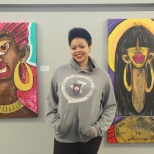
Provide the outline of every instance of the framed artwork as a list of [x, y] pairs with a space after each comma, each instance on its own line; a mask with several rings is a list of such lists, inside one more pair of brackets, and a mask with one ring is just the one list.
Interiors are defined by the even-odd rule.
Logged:
[[115, 93], [116, 100], [118, 105], [115, 119], [114, 119], [113, 123], [108, 131], [108, 143], [147, 143], [154, 142], [154, 19], [109, 19], [108, 22], [108, 69], [113, 85]]
[[36, 23], [32, 23], [26, 22], [22, 23], [18, 22], [14, 22], [2, 23], [1, 21], [0, 26], [0, 118], [29, 118], [38, 116], [38, 107], [37, 100], [38, 102], [37, 87], [37, 82], [36, 61]]

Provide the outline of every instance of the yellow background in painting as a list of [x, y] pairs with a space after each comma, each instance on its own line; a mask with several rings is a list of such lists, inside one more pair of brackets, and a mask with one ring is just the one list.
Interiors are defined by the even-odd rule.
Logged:
[[134, 19], [130, 18], [132, 19], [127, 19], [123, 21], [119, 24], [114, 29], [111, 33], [108, 38], [108, 62], [109, 66], [112, 70], [113, 71], [115, 72], [115, 66], [114, 68], [115, 60], [115, 55], [117, 44], [119, 40], [126, 30], [133, 26], [138, 25], [143, 25], [145, 27], [154, 35], [154, 21], [153, 21], [150, 19]]

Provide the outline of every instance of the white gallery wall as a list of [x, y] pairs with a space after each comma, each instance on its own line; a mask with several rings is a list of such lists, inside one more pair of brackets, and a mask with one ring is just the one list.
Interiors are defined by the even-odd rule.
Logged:
[[128, 0], [130, 1], [126, 0], [105, 0], [107, 1], [103, 0], [94, 0], [96, 1], [92, 0], [65, 0], [66, 1], [62, 0], [36, 0], [38, 1], [34, 0], [28, 0], [24, 1], [18, 0], [1, 0], [0, 4], [142, 4], [140, 3], [144, 4], [148, 4], [146, 3], [152, 4], [153, 2], [153, 0]]
[[[126, 11], [121, 7], [118, 9], [114, 8], [114, 6], [106, 8], [98, 8], [94, 6], [89, 10], [86, 6], [85, 10], [84, 7], [80, 8], [71, 8], [71, 9], [58, 6], [54, 7], [34, 6], [27, 7], [21, 6], [7, 6], [2, 4], [7, 4], [7, 0], [6, 3], [0, 3], [0, 22], [37, 22], [37, 62], [38, 84], [38, 94], [39, 100], [38, 104], [39, 108], [39, 114], [38, 118], [28, 119], [0, 119], [0, 154], [52, 154], [53, 148], [54, 132], [51, 127], [46, 124], [45, 119], [46, 98], [49, 90], [50, 82], [53, 73], [56, 68], [61, 65], [69, 62], [71, 57], [69, 52], [68, 39], [67, 41], [68, 32], [71, 28], [76, 27], [82, 27], [87, 29], [91, 33], [93, 41], [92, 42], [92, 48], [91, 55], [97, 62], [100, 67], [107, 70], [108, 65], [107, 58], [107, 20], [114, 18], [154, 18], [154, 8], [150, 7], [150, 11], [148, 10], [149, 6], [142, 6], [140, 10], [137, 6], [135, 12], [135, 7], [133, 7], [132, 11], [125, 7], [127, 11]], [[154, 143], [146, 144], [107, 144], [107, 134], [105, 134], [98, 154], [117, 154], [121, 153], [130, 154], [138, 154], [136, 153], [145, 154], [145, 153], [149, 154], [154, 152]], [[49, 71], [44, 71], [40, 69], [43, 67], [49, 67]]]

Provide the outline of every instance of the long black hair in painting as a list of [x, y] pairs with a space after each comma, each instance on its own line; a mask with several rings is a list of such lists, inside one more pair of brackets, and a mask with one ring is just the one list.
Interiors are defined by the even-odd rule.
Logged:
[[[152, 116], [154, 115], [154, 88], [152, 88], [152, 89], [149, 93], [145, 92], [145, 95], [144, 106], [141, 112], [139, 113], [135, 110], [132, 104], [132, 92], [127, 90], [125, 87], [124, 82], [123, 76], [124, 74], [124, 69], [126, 65], [126, 63], [122, 60], [122, 56], [123, 54], [127, 54], [127, 49], [131, 47], [136, 47], [137, 43], [137, 39], [140, 47], [145, 47], [149, 48], [148, 54], [152, 52], [153, 54], [154, 52], [154, 37], [152, 33], [145, 27], [141, 25], [136, 25], [131, 27], [127, 30], [125, 32], [119, 40], [117, 45], [115, 57], [115, 94], [118, 106], [117, 111], [117, 116], [137, 115]], [[131, 67], [128, 67], [126, 77], [127, 75], [127, 81], [128, 85], [131, 85]], [[149, 86], [151, 82], [150, 68], [144, 68], [146, 71], [146, 75], [148, 79], [147, 81], [147, 85]], [[152, 68], [154, 68], [154, 59], [151, 63]]]

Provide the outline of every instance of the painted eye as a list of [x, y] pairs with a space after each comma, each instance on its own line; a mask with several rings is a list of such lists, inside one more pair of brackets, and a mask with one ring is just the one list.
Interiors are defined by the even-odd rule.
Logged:
[[5, 54], [9, 49], [9, 43], [8, 42], [6, 43], [1, 46], [0, 47], [0, 55]]

